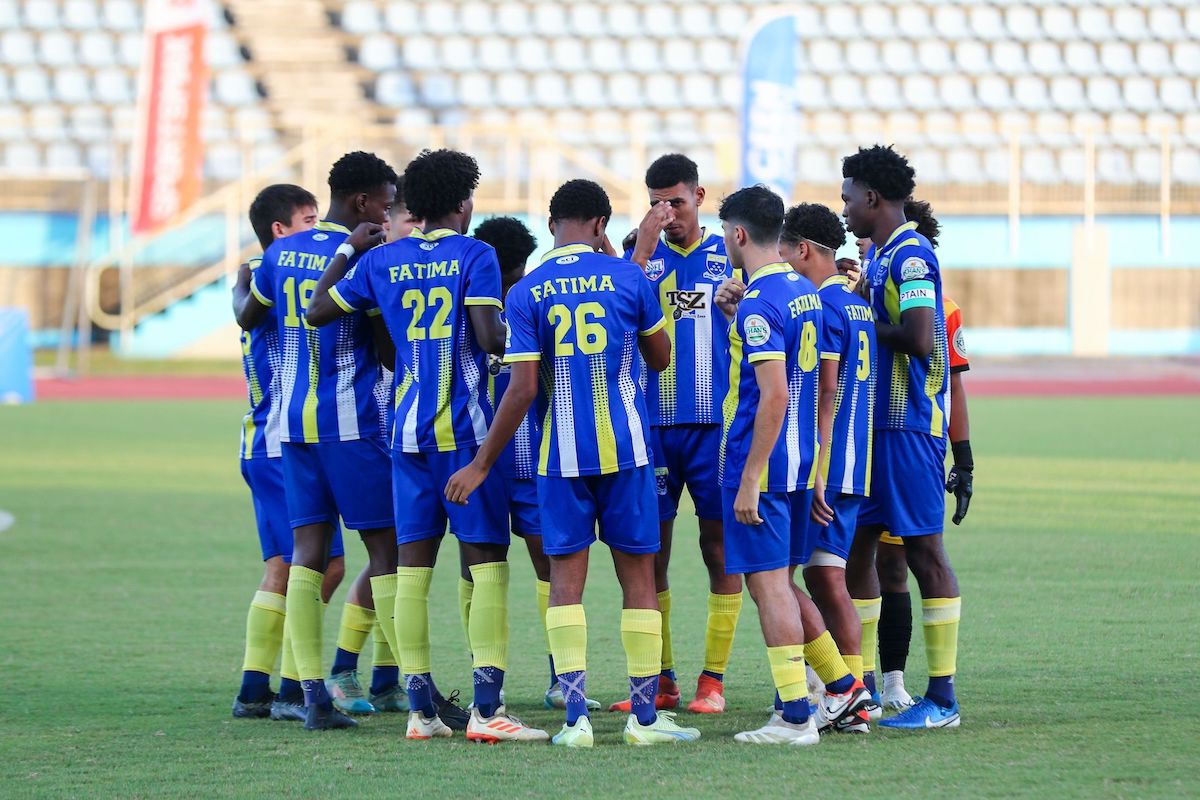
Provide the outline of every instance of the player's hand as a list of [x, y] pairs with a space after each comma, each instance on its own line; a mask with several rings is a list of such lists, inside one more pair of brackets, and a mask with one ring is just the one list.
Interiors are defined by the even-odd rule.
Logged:
[[956, 504], [955, 511], [952, 517], [952, 522], [956, 525], [960, 525], [967, 515], [973, 492], [973, 467], [966, 467], [955, 465], [950, 470], [945, 486], [946, 492], [955, 495]]
[[481, 485], [487, 476], [489, 471], [471, 463], [452, 474], [444, 490], [447, 500], [458, 505], [466, 505], [470, 494]]
[[671, 205], [665, 202], [656, 202], [648, 211], [638, 227], [637, 234], [639, 240], [657, 240], [665, 228], [675, 220], [675, 212]]
[[620, 258], [620, 255], [616, 251], [607, 234], [606, 233], [602, 241], [598, 252], [611, 256]]
[[244, 262], [239, 266], [236, 278], [235, 287], [244, 290], [248, 289], [252, 280], [252, 271], [248, 262]]
[[825, 498], [825, 490], [824, 481], [818, 473], [814, 488], [813, 499], [810, 511], [811, 520], [827, 528], [834, 519], [834, 513], [832, 508], [828, 504]]
[[362, 222], [350, 234], [347, 241], [354, 248], [357, 253], [361, 253], [374, 247], [383, 241], [386, 235], [385, 227], [377, 223]]
[[732, 318], [736, 312], [737, 306], [745, 293], [745, 285], [736, 278], [729, 278], [720, 284], [714, 294], [714, 304], [724, 313], [727, 318]]
[[743, 485], [739, 489], [734, 502], [734, 511], [737, 521], [746, 525], [761, 525], [763, 521], [758, 512], [760, 492], [757, 484], [752, 486]]

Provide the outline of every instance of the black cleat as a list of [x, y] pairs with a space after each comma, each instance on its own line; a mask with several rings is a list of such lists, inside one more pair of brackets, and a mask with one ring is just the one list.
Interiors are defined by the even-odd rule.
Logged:
[[471, 718], [471, 714], [457, 703], [460, 695], [459, 690], [455, 690], [437, 706], [437, 714], [444, 724], [452, 730], [457, 731], [465, 731]]
[[270, 708], [269, 714], [271, 719], [277, 721], [293, 721], [304, 722], [306, 718], [306, 712], [302, 700], [297, 701], [287, 699], [277, 696]]
[[331, 703], [327, 705], [321, 704], [309, 706], [305, 709], [306, 713], [304, 724], [305, 730], [325, 730], [357, 727], [358, 723], [350, 717], [340, 712]]
[[246, 703], [241, 701], [240, 698], [235, 698], [232, 708], [232, 715], [236, 718], [265, 718], [270, 715], [273, 702], [267, 701]]

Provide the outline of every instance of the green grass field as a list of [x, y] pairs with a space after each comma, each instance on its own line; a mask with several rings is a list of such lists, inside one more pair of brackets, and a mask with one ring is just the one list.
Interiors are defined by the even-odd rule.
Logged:
[[[966, 525], [947, 536], [965, 598], [958, 677], [965, 722], [959, 730], [907, 735], [878, 731], [797, 751], [734, 745], [732, 733], [762, 723], [773, 690], [752, 603], [742, 617], [729, 677], [730, 713], [696, 721], [705, 738], [695, 745], [635, 750], [618, 744], [621, 718], [599, 713], [595, 751], [570, 753], [539, 746], [474, 747], [463, 740], [409, 744], [398, 715], [367, 720], [357, 731], [310, 734], [293, 724], [230, 719], [229, 708], [239, 677], [245, 609], [261, 572], [248, 495], [236, 464], [238, 402], [74, 403], [0, 408], [0, 507], [16, 515], [16, 525], [0, 534], [1, 663], [9, 696], [0, 714], [1, 796], [150, 797], [398, 797], [421, 796], [674, 797], [1097, 797], [1196, 796], [1200, 717], [1192, 694], [1200, 667], [1200, 536], [1200, 438], [1195, 399], [975, 400], [972, 405], [978, 493]], [[557, 730], [559, 716], [540, 707], [546, 667], [529, 566], [514, 547], [509, 705], [526, 720]], [[619, 600], [607, 555], [597, 548], [586, 600], [590, 625], [590, 694], [608, 702], [626, 687], [618, 632]], [[686, 545], [695, 521], [681, 517], [673, 570], [675, 647], [685, 693], [700, 666], [706, 588], [698, 552]], [[469, 687], [469, 667], [455, 601], [456, 554], [449, 550], [438, 567], [433, 597], [435, 672], [443, 689]], [[924, 659], [918, 623], [909, 675], [910, 690], [923, 690]], [[326, 618], [329, 655], [345, 587]], [[352, 575], [365, 561], [360, 547], [349, 540], [347, 566]]]

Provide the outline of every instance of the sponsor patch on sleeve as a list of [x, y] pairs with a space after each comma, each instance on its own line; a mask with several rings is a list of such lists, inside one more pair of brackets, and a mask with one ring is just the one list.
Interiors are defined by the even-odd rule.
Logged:
[[956, 355], [964, 359], [967, 357], [967, 350], [965, 342], [964, 330], [960, 327], [956, 332], [953, 338], [953, 345]]
[[913, 280], [925, 277], [929, 272], [928, 264], [922, 259], [918, 257], [912, 257], [905, 260], [901, 267], [901, 279], [904, 281]]
[[746, 336], [746, 344], [753, 346], [759, 346], [766, 343], [769, 340], [771, 331], [768, 323], [762, 315], [752, 314], [746, 318], [743, 324]]

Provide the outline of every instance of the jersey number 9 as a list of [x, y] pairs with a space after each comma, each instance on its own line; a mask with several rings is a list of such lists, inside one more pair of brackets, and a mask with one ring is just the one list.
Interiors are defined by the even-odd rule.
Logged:
[[555, 356], [571, 356], [575, 354], [575, 346], [566, 340], [574, 320], [575, 336], [579, 351], [588, 355], [602, 352], [607, 347], [607, 333], [602, 324], [593, 320], [604, 318], [606, 314], [604, 307], [597, 302], [585, 302], [576, 307], [573, 314], [567, 306], [558, 303], [550, 307], [547, 315], [550, 322], [555, 325]]
[[283, 291], [286, 297], [286, 313], [284, 319], [285, 327], [296, 328], [300, 327], [311, 328], [303, 314], [306, 310], [316, 289], [318, 281], [311, 279], [302, 280], [297, 287], [297, 280], [293, 277], [288, 277], [283, 284]]
[[856, 372], [856, 378], [860, 381], [865, 381], [869, 378], [871, 361], [870, 344], [868, 332], [860, 330], [858, 337], [858, 362]]

